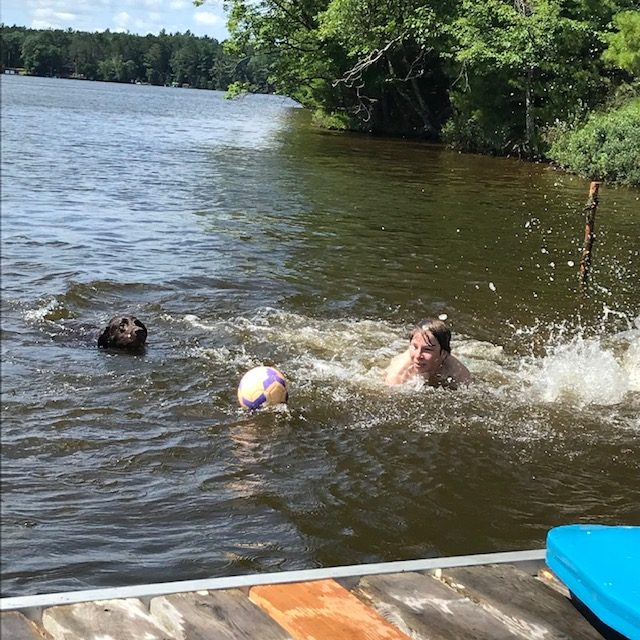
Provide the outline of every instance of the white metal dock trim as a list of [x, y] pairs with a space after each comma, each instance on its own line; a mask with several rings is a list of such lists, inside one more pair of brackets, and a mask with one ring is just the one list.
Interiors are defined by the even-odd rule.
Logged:
[[161, 583], [23, 596], [0, 598], [0, 611], [32, 609], [84, 602], [128, 598], [146, 598], [177, 593], [248, 587], [259, 585], [301, 582], [332, 578], [343, 578], [379, 574], [397, 573], [489, 564], [539, 562], [545, 560], [545, 549], [523, 551], [493, 553], [368, 564], [352, 565], [305, 570], [288, 571]]

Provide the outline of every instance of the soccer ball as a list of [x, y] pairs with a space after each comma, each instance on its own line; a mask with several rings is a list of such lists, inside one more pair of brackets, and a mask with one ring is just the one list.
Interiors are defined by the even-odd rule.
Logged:
[[288, 393], [287, 382], [283, 374], [275, 368], [266, 366], [258, 366], [246, 372], [239, 383], [237, 395], [240, 406], [251, 410], [255, 410], [262, 406], [286, 403], [288, 399]]

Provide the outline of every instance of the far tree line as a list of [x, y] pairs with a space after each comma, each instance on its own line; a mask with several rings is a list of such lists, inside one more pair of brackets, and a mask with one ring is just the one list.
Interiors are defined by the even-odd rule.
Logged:
[[234, 83], [255, 92], [267, 92], [271, 90], [267, 77], [266, 65], [263, 60], [247, 51], [237, 54], [228, 53], [222, 43], [212, 38], [195, 36], [189, 32], [170, 34], [162, 31], [157, 35], [142, 36], [117, 32], [87, 32], [68, 30], [39, 30], [0, 24], [1, 48], [1, 70], [19, 69], [21, 73], [30, 75], [129, 83], [141, 82], [156, 85], [176, 85], [205, 89], [226, 90]]

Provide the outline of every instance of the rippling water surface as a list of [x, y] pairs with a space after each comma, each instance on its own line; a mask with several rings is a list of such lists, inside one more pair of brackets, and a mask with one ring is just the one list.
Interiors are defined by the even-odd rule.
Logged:
[[[252, 96], [229, 102], [216, 92], [4, 76], [2, 87], [2, 591], [13, 595], [378, 561], [542, 547], [548, 527], [573, 522], [640, 524], [640, 246], [637, 222], [640, 191], [602, 186], [590, 295], [581, 294], [576, 279], [589, 183], [536, 164], [455, 154], [436, 146], [323, 132], [310, 127], [308, 114], [279, 96]], [[475, 385], [456, 393], [421, 387], [385, 388], [380, 379], [390, 358], [405, 347], [409, 327], [422, 316], [446, 314], [454, 332], [453, 349], [474, 374]], [[290, 379], [290, 407], [249, 414], [238, 410], [234, 391], [243, 372], [260, 363], [277, 365]], [[138, 356], [97, 351], [96, 337], [110, 316], [123, 312], [136, 313], [149, 327], [148, 349]]]

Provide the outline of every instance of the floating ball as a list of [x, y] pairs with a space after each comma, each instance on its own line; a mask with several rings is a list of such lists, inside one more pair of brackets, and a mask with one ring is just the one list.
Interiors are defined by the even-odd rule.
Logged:
[[288, 399], [288, 393], [287, 382], [283, 374], [275, 368], [266, 366], [258, 366], [245, 373], [238, 386], [238, 399], [240, 406], [252, 410], [265, 406], [286, 403]]

